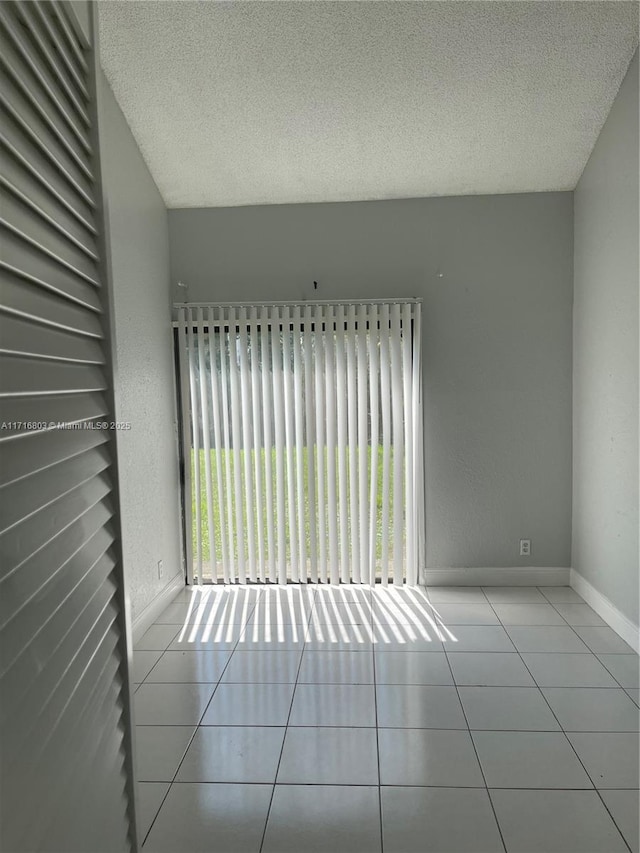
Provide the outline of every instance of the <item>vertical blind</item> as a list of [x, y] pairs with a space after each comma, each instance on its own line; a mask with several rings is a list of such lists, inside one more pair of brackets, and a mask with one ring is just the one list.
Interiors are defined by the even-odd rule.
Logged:
[[200, 581], [244, 582], [248, 581], [346, 583], [416, 583], [423, 556], [422, 416], [420, 354], [421, 305], [418, 301], [384, 303], [286, 304], [258, 306], [180, 306], [178, 332], [182, 396], [188, 567]]

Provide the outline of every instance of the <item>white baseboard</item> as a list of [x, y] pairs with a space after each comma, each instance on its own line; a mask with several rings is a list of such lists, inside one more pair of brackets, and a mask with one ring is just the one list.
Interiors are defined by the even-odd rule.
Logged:
[[431, 586], [569, 586], [570, 569], [563, 567], [464, 567], [462, 568], [430, 568], [423, 570], [420, 583]]
[[133, 640], [134, 645], [138, 642], [159, 616], [168, 605], [185, 586], [185, 581], [181, 571], [171, 579], [165, 587], [142, 612], [135, 617], [132, 628]]
[[640, 627], [629, 619], [605, 596], [597, 590], [578, 572], [572, 568], [570, 572], [570, 585], [623, 640], [633, 648], [636, 652], [640, 652]]

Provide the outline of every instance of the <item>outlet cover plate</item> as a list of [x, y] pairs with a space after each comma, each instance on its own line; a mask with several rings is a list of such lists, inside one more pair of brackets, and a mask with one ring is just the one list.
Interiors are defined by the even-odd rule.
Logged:
[[531, 540], [527, 539], [521, 539], [519, 545], [520, 543], [519, 552], [520, 556], [531, 556]]

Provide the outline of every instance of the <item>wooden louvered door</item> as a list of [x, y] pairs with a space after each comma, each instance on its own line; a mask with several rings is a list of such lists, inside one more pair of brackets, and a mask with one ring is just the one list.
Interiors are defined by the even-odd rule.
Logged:
[[8, 851], [117, 852], [136, 849], [133, 797], [132, 746], [122, 566], [117, 508], [114, 433], [107, 428], [113, 416], [108, 338], [108, 292], [102, 267], [101, 202], [97, 140], [95, 55], [66, 6], [58, 2], [0, 2], [0, 95], [2, 104], [0, 258], [0, 690], [2, 768], [0, 847]]

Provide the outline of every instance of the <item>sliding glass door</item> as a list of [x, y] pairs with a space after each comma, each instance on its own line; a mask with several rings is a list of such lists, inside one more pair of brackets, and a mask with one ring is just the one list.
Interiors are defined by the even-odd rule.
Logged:
[[185, 459], [185, 499], [188, 567], [199, 582], [245, 582], [416, 583], [423, 550], [422, 414], [420, 356], [420, 305], [417, 301], [247, 306], [184, 306], [179, 309], [178, 336]]

